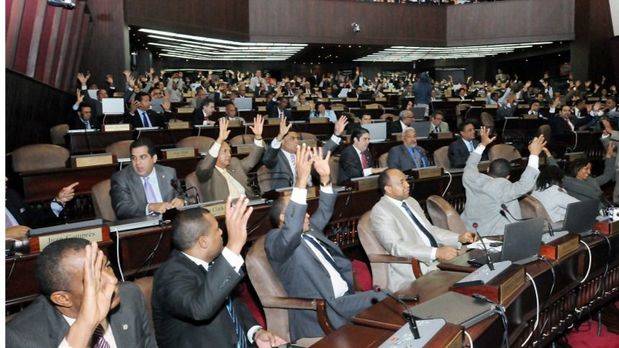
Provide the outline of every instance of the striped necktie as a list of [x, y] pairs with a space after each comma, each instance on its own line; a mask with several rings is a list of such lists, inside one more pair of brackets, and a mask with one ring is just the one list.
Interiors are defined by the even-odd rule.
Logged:
[[105, 331], [100, 323], [96, 328], [92, 336], [91, 343], [92, 341], [92, 348], [109, 348], [110, 346], [109, 344], [105, 339], [104, 337]]
[[237, 337], [237, 341], [236, 348], [243, 348], [247, 347], [247, 340], [242, 326], [239, 319], [236, 315], [234, 309], [233, 302], [232, 298], [228, 297], [226, 304], [226, 308], [232, 320], [234, 327], [235, 333]]

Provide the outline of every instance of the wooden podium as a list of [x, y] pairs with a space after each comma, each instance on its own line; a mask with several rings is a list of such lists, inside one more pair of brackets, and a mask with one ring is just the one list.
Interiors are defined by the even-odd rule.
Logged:
[[512, 295], [524, 284], [525, 276], [525, 269], [520, 265], [511, 264], [507, 269], [486, 283], [479, 282], [478, 284], [462, 285], [454, 284], [449, 290], [466, 295], [481, 294], [491, 301], [496, 303], [505, 304], [507, 299]]
[[595, 224], [593, 229], [599, 231], [603, 234], [607, 236], [609, 236], [619, 232], [619, 220], [617, 221], [608, 221], [598, 222]]
[[560, 259], [574, 251], [578, 249], [580, 240], [579, 235], [570, 233], [564, 236], [558, 238], [548, 243], [541, 245], [539, 254], [550, 260], [556, 260]]

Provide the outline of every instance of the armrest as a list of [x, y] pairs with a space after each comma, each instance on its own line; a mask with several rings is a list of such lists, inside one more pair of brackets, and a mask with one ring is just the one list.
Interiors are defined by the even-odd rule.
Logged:
[[320, 326], [325, 333], [327, 335], [334, 331], [328, 319], [326, 308], [326, 304], [324, 299], [312, 299], [288, 297], [269, 297], [265, 299], [260, 299], [264, 308], [296, 309], [305, 310], [313, 310], [317, 312], [317, 319]]
[[369, 261], [372, 263], [386, 263], [407, 264], [411, 264], [414, 276], [418, 278], [422, 276], [419, 260], [414, 258], [404, 257], [398, 257], [386, 254], [368, 254], [367, 256]]

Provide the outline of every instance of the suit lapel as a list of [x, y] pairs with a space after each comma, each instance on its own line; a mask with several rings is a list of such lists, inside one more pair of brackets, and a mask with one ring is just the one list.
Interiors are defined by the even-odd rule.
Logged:
[[293, 181], [293, 172], [287, 157], [286, 156], [283, 152], [285, 150], [281, 149], [280, 150], [277, 156], [280, 156], [280, 160], [284, 163], [284, 168], [290, 176], [291, 181]]
[[159, 188], [162, 198], [164, 201], [168, 201], [172, 199], [173, 195], [171, 191], [171, 186], [170, 182], [171, 178], [166, 175], [161, 167], [156, 165], [156, 167], [155, 165], [158, 182]]
[[136, 329], [129, 326], [132, 324], [125, 316], [122, 309], [120, 307], [117, 312], [109, 316], [109, 324], [111, 327], [115, 342], [117, 347], [128, 347], [135, 343], [131, 338], [130, 333], [135, 331]]

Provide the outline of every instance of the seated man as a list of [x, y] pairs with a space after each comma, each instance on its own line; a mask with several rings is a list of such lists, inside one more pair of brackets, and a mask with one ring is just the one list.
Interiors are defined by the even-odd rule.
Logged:
[[214, 126], [215, 124], [214, 116], [213, 115], [215, 111], [215, 104], [213, 100], [209, 99], [204, 99], [198, 107], [194, 111], [192, 124], [193, 122], [193, 126], [200, 125]]
[[161, 105], [164, 111], [164, 114], [159, 114], [152, 110], [151, 109], [151, 97], [148, 93], [142, 92], [138, 92], [135, 96], [134, 102], [130, 104], [130, 108], [126, 112], [124, 116], [124, 122], [130, 123], [133, 128], [150, 127], [164, 127], [166, 122], [169, 120], [171, 113], [170, 104], [169, 102], [165, 102]]
[[[352, 265], [339, 247], [324, 235], [323, 230], [331, 218], [337, 197], [333, 192], [330, 180], [329, 154], [324, 158], [321, 149], [311, 150], [304, 145], [297, 150], [296, 173], [297, 181], [290, 196], [279, 200], [274, 203], [269, 214], [272, 225], [277, 227], [267, 234], [265, 245], [266, 254], [274, 271], [281, 281], [289, 297], [318, 298], [326, 300], [328, 318], [333, 327], [337, 329], [345, 324], [357, 313], [371, 306], [373, 298], [380, 300], [385, 296], [376, 292], [354, 292]], [[325, 336], [318, 323], [316, 312], [309, 310], [289, 310], [290, 337], [293, 342], [298, 339]], [[320, 176], [321, 188], [318, 208], [311, 218], [307, 212], [306, 191], [306, 181], [312, 169], [312, 164]]]
[[226, 104], [225, 109], [225, 119], [229, 121], [240, 121], [242, 126], [245, 124], [245, 120], [241, 117], [239, 116], [238, 111], [236, 107], [233, 102], [230, 102]]
[[32, 228], [37, 228], [50, 226], [59, 224], [63, 222], [60, 216], [63, 211], [66, 204], [74, 198], [75, 192], [75, 188], [80, 182], [75, 182], [68, 186], [62, 188], [52, 200], [49, 205], [42, 205], [35, 208], [25, 204], [21, 196], [16, 191], [6, 188], [5, 207], [5, 236], [9, 239], [21, 239], [26, 237], [26, 233]]
[[93, 118], [92, 109], [90, 105], [83, 102], [80, 102], [78, 108], [75, 114], [73, 114], [70, 125], [70, 129], [84, 129], [89, 130], [94, 129], [98, 129], [100, 126], [97, 119]]
[[323, 103], [317, 103], [314, 110], [312, 110], [310, 114], [310, 118], [328, 118], [330, 122], [335, 123], [336, 123], [338, 119], [334, 111], [326, 108], [325, 104]]
[[[298, 132], [290, 132], [291, 124], [286, 125], [286, 118], [280, 119], [279, 134], [271, 143], [270, 147], [266, 149], [262, 159], [264, 164], [269, 170], [271, 177], [271, 189], [274, 190], [280, 188], [294, 186], [297, 179], [294, 167], [296, 159], [296, 148], [298, 147], [300, 138]], [[330, 139], [323, 145], [323, 152], [333, 151], [337, 147], [341, 141], [339, 137], [344, 130], [347, 124], [346, 116], [342, 116], [334, 126], [334, 133]], [[312, 180], [306, 180], [307, 184], [313, 186]]]
[[276, 106], [271, 108], [269, 111], [269, 117], [272, 118], [290, 118], [291, 114], [291, 110], [288, 107], [288, 99], [281, 96], [277, 98], [277, 102]]
[[543, 115], [542, 115], [540, 111], [541, 105], [539, 101], [533, 101], [531, 104], [530, 108], [525, 117], [532, 118], [537, 118], [548, 119]]
[[374, 162], [371, 154], [368, 148], [370, 140], [370, 136], [369, 131], [364, 128], [358, 128], [353, 130], [351, 137], [353, 144], [348, 146], [342, 151], [340, 159], [338, 180], [340, 185], [344, 184], [354, 178], [363, 177], [379, 173], [385, 170], [387, 168], [373, 168]]
[[[472, 243], [475, 239], [475, 234], [468, 232], [459, 235], [455, 233], [432, 225], [427, 219], [419, 203], [409, 195], [410, 187], [405, 174], [397, 169], [388, 169], [379, 175], [379, 186], [384, 196], [372, 207], [371, 216], [372, 232], [386, 251], [392, 256], [405, 257], [414, 257], [420, 261], [422, 273], [436, 269], [437, 261], [445, 261], [454, 258], [458, 253], [459, 243]], [[389, 264], [387, 275], [388, 289], [393, 292], [397, 291], [414, 279], [410, 264]]]
[[119, 284], [106, 256], [97, 248], [97, 243], [78, 238], [59, 239], [48, 245], [37, 258], [36, 276], [41, 293], [27, 308], [16, 314], [14, 318], [6, 324], [6, 347], [156, 347], [155, 337], [146, 308], [144, 297], [138, 287], [130, 282], [124, 282]]
[[247, 222], [253, 209], [247, 207], [248, 200], [242, 195], [235, 205], [230, 198], [226, 204], [226, 214], [227, 246], [223, 246], [222, 232], [217, 221], [208, 211], [201, 208], [193, 208], [179, 213], [174, 222], [172, 240], [175, 247], [170, 257], [156, 272], [154, 277], [152, 297], [153, 319], [159, 347], [163, 348], [202, 347], [246, 347], [254, 343], [259, 347], [278, 346], [285, 343], [282, 339], [261, 328], [256, 322], [244, 304], [233, 296], [233, 291], [243, 278], [245, 273], [241, 270], [244, 262], [241, 251], [246, 242], [247, 234]]
[[415, 120], [412, 110], [403, 110], [400, 115], [400, 119], [396, 121], [390, 122], [388, 125], [389, 130], [389, 134], [398, 133], [402, 133], [406, 129], [411, 127]]
[[[475, 138], [475, 125], [471, 122], [464, 122], [459, 127], [460, 138], [450, 144], [448, 150], [448, 155], [451, 168], [463, 168], [465, 165], [470, 153], [477, 147], [479, 143]], [[481, 160], [487, 160], [488, 158], [485, 152]]]
[[[504, 234], [504, 226], [521, 218], [520, 208], [518, 198], [534, 189], [538, 173], [539, 155], [547, 142], [542, 135], [533, 139], [528, 147], [530, 154], [527, 167], [522, 174], [519, 181], [513, 183], [509, 181], [511, 165], [506, 159], [497, 159], [491, 162], [487, 175], [479, 172], [478, 167], [481, 155], [488, 144], [496, 139], [489, 137], [489, 129], [481, 127], [481, 142], [471, 154], [467, 161], [462, 180], [466, 193], [466, 201], [464, 210], [461, 216], [467, 228], [471, 230], [474, 223], [478, 223], [478, 233], [483, 236]], [[503, 203], [509, 211], [504, 217], [501, 213]], [[516, 218], [511, 218], [510, 214]]]
[[113, 208], [118, 219], [127, 219], [141, 217], [153, 214], [162, 214], [170, 209], [182, 207], [185, 201], [176, 197], [177, 193], [170, 183], [177, 178], [175, 168], [158, 165], [156, 152], [153, 144], [148, 138], [140, 138], [131, 143], [130, 148], [132, 165], [126, 167], [112, 176], [110, 193]]
[[204, 159], [200, 161], [196, 170], [196, 174], [200, 183], [200, 191], [204, 201], [219, 200], [224, 200], [228, 197], [237, 198], [242, 195], [254, 198], [256, 197], [248, 183], [247, 173], [259, 163], [264, 151], [264, 143], [262, 139], [262, 133], [264, 120], [260, 114], [254, 120], [254, 125], [250, 127], [254, 134], [254, 146], [250, 154], [241, 160], [236, 157], [232, 157], [230, 145], [225, 141], [230, 132], [228, 129], [228, 121], [224, 118], [219, 118], [219, 135], [215, 143], [214, 142]]
[[434, 113], [434, 114], [430, 116], [430, 123], [431, 121], [430, 129], [429, 133], [432, 134], [440, 133], [449, 132], [449, 127], [448, 123], [443, 121], [444, 117], [444, 116], [443, 112], [439, 110]]
[[390, 148], [388, 156], [388, 167], [398, 169], [402, 171], [405, 171], [417, 168], [429, 167], [430, 163], [426, 154], [426, 150], [417, 145], [416, 130], [413, 128], [408, 128], [403, 132], [403, 136], [402, 138], [403, 144]]

